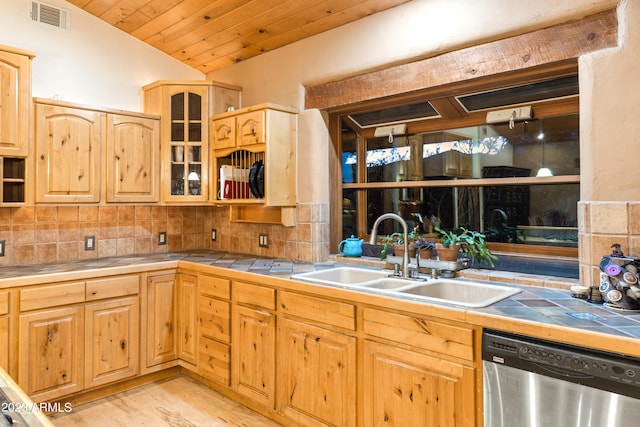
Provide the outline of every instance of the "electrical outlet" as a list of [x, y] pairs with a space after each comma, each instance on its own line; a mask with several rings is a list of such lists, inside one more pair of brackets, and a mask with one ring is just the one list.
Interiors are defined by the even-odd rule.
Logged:
[[216, 241], [217, 237], [217, 230], [215, 229], [211, 229], [211, 241]]
[[167, 243], [167, 233], [163, 231], [164, 232], [159, 232], [158, 237], [158, 245], [166, 245]]
[[84, 250], [87, 251], [91, 251], [95, 250], [95, 236], [85, 236], [84, 239]]
[[259, 247], [268, 248], [269, 246], [269, 235], [267, 234], [259, 234]]
[[0, 240], [0, 257], [4, 257], [5, 255], [5, 240]]

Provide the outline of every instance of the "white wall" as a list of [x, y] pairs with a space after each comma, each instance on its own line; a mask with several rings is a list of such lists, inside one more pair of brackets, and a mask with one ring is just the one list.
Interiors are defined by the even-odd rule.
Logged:
[[199, 80], [205, 78], [202, 73], [141, 42], [65, 1], [59, 0], [45, 0], [46, 4], [61, 7], [70, 11], [70, 30], [64, 31], [33, 22], [29, 14], [29, 0], [0, 0], [0, 44], [33, 51], [37, 55], [33, 62], [32, 92], [34, 97], [51, 98], [56, 97], [61, 100], [96, 106], [136, 111], [142, 111], [142, 86], [157, 80]]
[[294, 106], [302, 110], [299, 136], [300, 170], [305, 171], [299, 178], [299, 200], [304, 201], [328, 201], [328, 170], [327, 163], [329, 144], [328, 130], [318, 111], [304, 110], [304, 85], [326, 82], [412, 60], [420, 59], [469, 46], [507, 37], [575, 19], [615, 7], [618, 0], [539, 0], [532, 2], [505, 0], [415, 0], [391, 9], [260, 56], [208, 74], [207, 78], [243, 86], [243, 105], [269, 101]]

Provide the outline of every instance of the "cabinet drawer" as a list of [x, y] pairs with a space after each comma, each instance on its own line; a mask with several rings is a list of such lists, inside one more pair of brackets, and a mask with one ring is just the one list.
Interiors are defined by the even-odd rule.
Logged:
[[305, 318], [313, 321], [336, 326], [352, 330], [355, 330], [355, 305], [344, 303], [284, 291], [279, 293], [279, 309], [284, 313], [294, 316]]
[[9, 292], [7, 291], [2, 291], [4, 292], [0, 292], [0, 315], [4, 315], [9, 313]]
[[139, 294], [139, 276], [135, 275], [130, 275], [126, 276], [111, 277], [102, 279], [90, 280], [86, 282], [86, 300], [89, 301], [131, 295]]
[[233, 289], [234, 300], [236, 303], [245, 304], [256, 306], [271, 310], [275, 310], [276, 303], [275, 298], [276, 293], [275, 289], [247, 283], [243, 282], [234, 282]]
[[205, 296], [199, 296], [199, 318], [200, 334], [226, 342], [230, 342], [230, 303]]
[[428, 320], [418, 317], [404, 315], [368, 308], [363, 308], [363, 331], [369, 335], [407, 344], [427, 350], [433, 351], [466, 360], [473, 361], [473, 330]]
[[205, 377], [216, 382], [226, 385], [230, 385], [230, 346], [205, 337], [200, 337], [199, 344], [198, 371]]
[[202, 294], [226, 299], [230, 299], [230, 281], [229, 279], [213, 276], [201, 274], [198, 277], [198, 282], [201, 295]]
[[34, 288], [26, 289], [20, 291], [20, 310], [25, 311], [84, 302], [85, 298], [85, 281], [80, 282], [72, 282], [55, 285], [51, 285]]

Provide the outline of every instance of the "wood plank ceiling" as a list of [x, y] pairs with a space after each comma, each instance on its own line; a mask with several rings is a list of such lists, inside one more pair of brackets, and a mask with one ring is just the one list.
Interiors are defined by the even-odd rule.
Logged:
[[72, 4], [192, 67], [204, 73], [213, 71], [329, 30], [396, 6], [410, 0], [67, 0]]

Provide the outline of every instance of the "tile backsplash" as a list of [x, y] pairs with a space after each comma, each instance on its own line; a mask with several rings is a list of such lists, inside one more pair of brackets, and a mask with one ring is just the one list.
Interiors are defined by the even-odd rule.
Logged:
[[[228, 207], [201, 206], [195, 207], [142, 205], [94, 206], [47, 206], [0, 208], [0, 240], [5, 240], [5, 256], [0, 258], [0, 265], [30, 264], [47, 262], [198, 249], [215, 249], [261, 256], [280, 257], [314, 262], [326, 260], [329, 254], [329, 223], [328, 204], [322, 203], [298, 204], [297, 211], [297, 227], [231, 222]], [[263, 248], [258, 246], [258, 234], [269, 234], [269, 248]], [[85, 236], [95, 236], [95, 250], [85, 250]], [[159, 245], [158, 238], [160, 232], [167, 232], [166, 245]], [[217, 229], [216, 242], [211, 241], [211, 229]]]
[[603, 202], [578, 202], [579, 252], [580, 274], [581, 283], [586, 286], [599, 284], [599, 277], [600, 273], [599, 264], [602, 257], [612, 253], [611, 244], [619, 243], [623, 252], [626, 256], [640, 257], [640, 202]]

